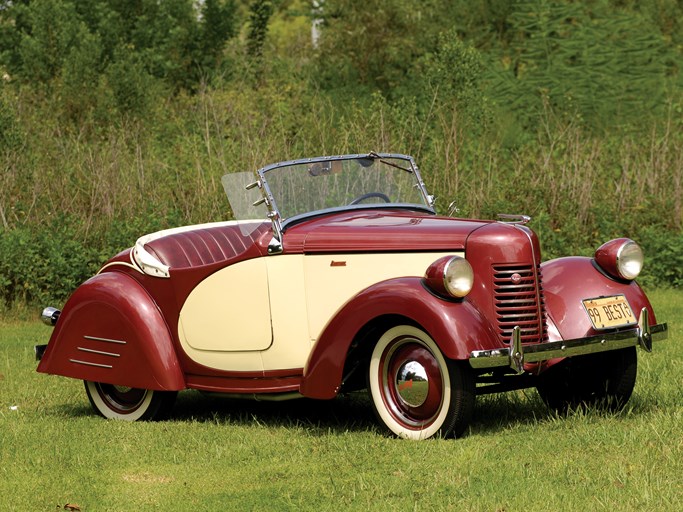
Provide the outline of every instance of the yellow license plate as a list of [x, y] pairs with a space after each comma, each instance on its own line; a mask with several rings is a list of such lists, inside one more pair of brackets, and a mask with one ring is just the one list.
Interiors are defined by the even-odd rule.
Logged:
[[614, 295], [616, 296], [603, 297], [588, 299], [582, 301], [584, 307], [591, 321], [594, 328], [598, 330], [609, 329], [633, 325], [638, 323], [624, 295]]

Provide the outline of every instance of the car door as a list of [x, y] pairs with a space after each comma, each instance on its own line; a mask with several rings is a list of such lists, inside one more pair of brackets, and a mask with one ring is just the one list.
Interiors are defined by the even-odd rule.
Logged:
[[180, 312], [178, 329], [181, 345], [190, 358], [203, 365], [219, 369], [245, 371], [261, 370], [263, 366], [259, 354], [273, 344], [268, 282], [267, 258], [254, 258], [234, 264], [222, 269], [200, 282], [187, 298]]

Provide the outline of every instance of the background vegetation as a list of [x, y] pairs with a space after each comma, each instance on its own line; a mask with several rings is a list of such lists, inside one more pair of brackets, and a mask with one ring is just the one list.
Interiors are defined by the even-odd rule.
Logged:
[[648, 256], [644, 284], [676, 286], [683, 285], [683, 4], [676, 0], [533, 0], [423, 0], [327, 0], [310, 3], [304, 0], [0, 0], [0, 307], [62, 300], [107, 258], [131, 244], [142, 233], [180, 224], [226, 219], [231, 215], [219, 185], [222, 173], [254, 169], [274, 161], [326, 153], [386, 151], [414, 154], [443, 212], [454, 199], [462, 216], [492, 217], [498, 212], [532, 214], [547, 258], [570, 253], [591, 254], [596, 246], [614, 236], [629, 236], [642, 243]]

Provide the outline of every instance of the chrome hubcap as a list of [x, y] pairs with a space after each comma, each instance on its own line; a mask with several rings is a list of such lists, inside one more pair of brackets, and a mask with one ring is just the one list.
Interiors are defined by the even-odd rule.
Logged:
[[418, 407], [424, 404], [427, 399], [429, 390], [429, 378], [425, 367], [417, 361], [406, 361], [400, 366], [396, 375], [396, 387], [398, 395], [403, 402], [410, 407]]

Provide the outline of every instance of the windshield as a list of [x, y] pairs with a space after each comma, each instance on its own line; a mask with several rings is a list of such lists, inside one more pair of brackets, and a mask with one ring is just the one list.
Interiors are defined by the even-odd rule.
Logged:
[[[222, 180], [234, 214], [237, 219], [266, 217], [270, 209], [270, 217], [285, 225], [293, 219], [332, 210], [381, 207], [387, 206], [415, 208], [433, 211], [418, 170], [411, 157], [400, 155], [379, 155], [371, 152], [369, 155], [352, 155], [314, 158], [271, 165], [258, 170], [257, 177], [250, 173], [226, 175]], [[258, 185], [246, 190], [246, 184], [258, 181]]]

